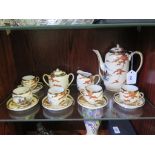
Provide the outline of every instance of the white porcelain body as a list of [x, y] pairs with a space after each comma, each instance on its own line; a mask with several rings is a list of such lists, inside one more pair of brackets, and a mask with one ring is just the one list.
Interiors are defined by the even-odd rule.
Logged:
[[[78, 74], [77, 79], [76, 83], [77, 81], [77, 87], [80, 92], [81, 90], [85, 89], [85, 87], [91, 84], [98, 84], [100, 80], [100, 76], [96, 74], [97, 75], [93, 75], [89, 77], [84, 76], [80, 74]], [[95, 79], [97, 77], [98, 79], [95, 83]]]
[[129, 56], [126, 52], [125, 54], [119, 53], [112, 53], [108, 52], [105, 57], [105, 67], [103, 79], [104, 80], [104, 84], [107, 90], [115, 91], [119, 91], [122, 85], [126, 83], [127, 72], [129, 71]]
[[26, 75], [28, 76], [24, 76], [23, 75], [21, 84], [25, 87], [31, 88], [35, 88], [37, 85], [39, 81], [39, 77], [36, 77], [32, 75]]
[[[62, 88], [66, 89], [70, 86], [74, 79], [74, 76], [71, 72], [70, 74], [62, 75], [64, 76], [51, 77], [51, 75], [44, 74], [43, 77], [44, 82], [50, 87], [56, 86], [59, 87], [64, 87]], [[45, 79], [46, 75], [48, 77], [48, 81], [47, 83]], [[70, 82], [69, 81], [69, 76], [72, 76], [72, 78]]]
[[110, 52], [106, 53], [105, 58], [105, 62], [103, 62], [102, 58], [98, 50], [93, 50], [97, 56], [99, 63], [99, 73], [101, 77], [104, 82], [104, 84], [107, 90], [118, 92], [122, 86], [122, 85], [126, 84], [127, 72], [128, 74], [129, 68], [129, 63], [134, 54], [138, 54], [140, 57], [140, 64], [136, 72], [138, 72], [142, 66], [143, 61], [143, 57], [142, 53], [137, 51], [133, 52], [130, 54], [123, 52]]
[[24, 104], [26, 101], [31, 102], [32, 100], [33, 95], [32, 94], [31, 90], [27, 87], [19, 87], [15, 89], [14, 89], [12, 94], [13, 102], [17, 103], [18, 104]]
[[97, 120], [98, 121], [84, 121], [86, 129], [86, 135], [97, 135], [98, 134], [98, 130], [100, 126], [101, 121]]
[[89, 85], [85, 87], [85, 89], [80, 92], [83, 96], [85, 100], [89, 102], [91, 104], [96, 104], [97, 102], [102, 100], [103, 98], [103, 91], [101, 86], [97, 85]]
[[119, 93], [120, 100], [127, 104], [134, 103], [132, 102], [137, 102], [140, 98], [144, 97], [144, 94], [141, 92], [139, 92], [138, 87], [137, 87], [133, 85], [123, 85]]
[[[99, 119], [102, 118], [104, 114], [104, 112], [103, 108], [95, 109], [91, 109], [80, 106], [78, 106], [78, 110], [81, 116], [83, 116], [85, 119], [84, 124], [85, 122], [86, 131], [86, 135], [97, 135], [98, 131], [101, 121], [97, 119]], [[94, 119], [96, 120], [93, 120]]]
[[52, 104], [53, 105], [58, 105], [62, 102], [66, 100], [67, 96], [68, 96], [70, 91], [67, 89], [66, 90], [62, 87], [58, 87], [54, 86], [48, 90], [48, 95], [47, 93], [48, 101], [48, 102]]

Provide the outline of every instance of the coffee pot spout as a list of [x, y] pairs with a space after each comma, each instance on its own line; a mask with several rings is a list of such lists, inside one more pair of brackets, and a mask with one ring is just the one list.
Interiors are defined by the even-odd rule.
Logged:
[[97, 56], [99, 64], [99, 70], [100, 72], [100, 68], [104, 73], [105, 67], [104, 68], [105, 65], [102, 59], [100, 52], [97, 50], [93, 49], [93, 51]]

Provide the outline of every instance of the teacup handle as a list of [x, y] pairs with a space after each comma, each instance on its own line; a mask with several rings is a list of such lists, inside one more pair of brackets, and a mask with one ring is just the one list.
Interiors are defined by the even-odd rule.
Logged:
[[48, 77], [49, 79], [49, 75], [48, 74], [44, 74], [43, 76], [43, 80], [47, 85], [48, 86], [50, 87], [49, 83], [46, 81], [45, 77]]
[[97, 82], [94, 84], [98, 84], [100, 81], [100, 75], [97, 74], [93, 76], [93, 80], [95, 80], [96, 76], [98, 78]]
[[36, 82], [38, 83], [40, 79], [37, 75], [36, 78]]
[[129, 60], [131, 60], [132, 57], [136, 54], [138, 54], [140, 57], [140, 64], [137, 70], [135, 71], [138, 73], [142, 66], [143, 62], [143, 57], [142, 53], [138, 51], [134, 51], [134, 52], [130, 54]]
[[140, 92], [139, 95], [140, 93], [140, 98], [144, 98], [144, 93]]
[[66, 89], [66, 93], [65, 96], [66, 94], [65, 101], [67, 98], [70, 94], [70, 90], [68, 89]]
[[83, 93], [84, 89], [83, 89], [79, 91], [82, 96], [85, 95]]
[[74, 79], [74, 74], [73, 73], [69, 73], [68, 76], [72, 76], [72, 78], [69, 84], [68, 83], [68, 87], [71, 85]]
[[66, 89], [66, 94], [69, 95], [70, 95], [70, 90], [68, 89]]

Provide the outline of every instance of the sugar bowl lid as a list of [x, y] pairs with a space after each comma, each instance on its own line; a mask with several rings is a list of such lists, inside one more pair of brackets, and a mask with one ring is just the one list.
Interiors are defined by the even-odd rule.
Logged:
[[52, 76], [62, 76], [66, 75], [66, 72], [63, 71], [57, 68], [54, 72], [53, 70]]
[[124, 49], [121, 47], [119, 46], [121, 45], [117, 44], [116, 47], [111, 48], [110, 51], [111, 52], [124, 52]]

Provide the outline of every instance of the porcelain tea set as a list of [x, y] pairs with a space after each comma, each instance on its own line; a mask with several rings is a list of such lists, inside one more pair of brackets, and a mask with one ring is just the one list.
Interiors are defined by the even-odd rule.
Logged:
[[[129, 65], [130, 61], [135, 54], [140, 55], [140, 64], [136, 72], [140, 70], [143, 62], [143, 58], [142, 53], [136, 51], [129, 54], [122, 48], [118, 45], [113, 48], [106, 54], [105, 59], [105, 63], [104, 63], [98, 50], [93, 50], [97, 56], [99, 64], [99, 74], [93, 75], [91, 73], [80, 70], [77, 71], [77, 79], [76, 77], [77, 88], [80, 94], [77, 99], [78, 104], [83, 107], [90, 109], [95, 109], [102, 108], [107, 105], [108, 101], [107, 97], [105, 96], [102, 88], [99, 83], [100, 83], [102, 79], [107, 90], [116, 92], [113, 98], [116, 103], [120, 106], [131, 109], [137, 108], [143, 106], [145, 102], [143, 93], [141, 93], [135, 85], [126, 84], [126, 80], [127, 74], [129, 70]], [[74, 79], [74, 74], [72, 73], [67, 74], [66, 72], [59, 69], [55, 69], [51, 74], [43, 74], [43, 80], [49, 88], [47, 94], [42, 101], [42, 105], [45, 109], [57, 111], [58, 110], [62, 110], [69, 107], [74, 104], [74, 100], [70, 93], [69, 87], [72, 83]], [[18, 88], [14, 89], [12, 93], [12, 97], [7, 103], [7, 108], [11, 110], [15, 110], [17, 111], [24, 110], [33, 106], [39, 102], [39, 98], [34, 94], [43, 88], [43, 84], [39, 81], [39, 77], [33, 76], [34, 75], [30, 75], [22, 77], [21, 84]], [[47, 82], [46, 77], [48, 80]]]
[[12, 91], [12, 97], [7, 103], [7, 107], [9, 110], [16, 111], [21, 111], [30, 109], [36, 105], [38, 104], [39, 98], [34, 93], [38, 92], [39, 90], [43, 88], [43, 86], [41, 82], [39, 82], [39, 77], [36, 77], [31, 75], [27, 75], [27, 76], [22, 77], [21, 84], [22, 85], [20, 85]]

